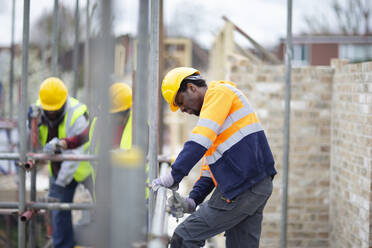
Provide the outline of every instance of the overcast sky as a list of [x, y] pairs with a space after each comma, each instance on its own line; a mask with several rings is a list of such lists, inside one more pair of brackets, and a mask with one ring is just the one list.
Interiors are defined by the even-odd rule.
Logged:
[[[209, 47], [213, 39], [215, 33], [222, 27], [224, 23], [220, 16], [225, 15], [260, 43], [267, 46], [275, 45], [279, 39], [285, 37], [286, 33], [286, 0], [201, 0], [197, 1], [175, 0], [164, 0], [164, 19], [167, 24], [180, 23], [187, 34], [189, 34], [195, 29], [195, 39], [202, 43], [203, 47]], [[132, 0], [116, 0], [115, 5], [115, 23], [114, 25], [116, 34], [130, 33], [135, 34], [136, 30], [138, 7], [138, 1]], [[326, 8], [329, 4], [330, 0], [293, 0], [293, 31], [295, 34], [305, 30], [304, 15], [312, 15]], [[0, 20], [1, 24], [0, 29], [0, 46], [6, 46], [10, 44], [11, 19], [11, 0], [0, 0], [1, 7], [0, 12]], [[36, 1], [31, 1], [31, 26], [44, 11], [53, 10], [53, 0], [38, 0]], [[16, 32], [15, 36], [16, 42], [22, 41], [22, 30], [23, 0], [16, 0]], [[60, 0], [60, 2], [73, 8], [76, 0]], [[80, 7], [82, 8], [86, 5], [86, 0], [80, 0]], [[187, 32], [188, 26], [193, 26], [193, 28]]]

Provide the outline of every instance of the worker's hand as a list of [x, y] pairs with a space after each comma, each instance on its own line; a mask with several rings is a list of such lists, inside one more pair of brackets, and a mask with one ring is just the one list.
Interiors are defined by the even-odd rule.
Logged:
[[35, 118], [41, 115], [42, 110], [41, 107], [35, 104], [32, 104], [29, 109], [29, 114], [28, 112], [29, 118]]
[[60, 152], [61, 152], [62, 149], [65, 149], [66, 145], [66, 142], [63, 140], [61, 140], [56, 137], [55, 137], [51, 140], [44, 146], [43, 151], [49, 154], [54, 154]]
[[173, 177], [170, 171], [169, 173], [165, 175], [155, 179], [152, 182], [152, 189], [153, 191], [157, 191], [161, 186], [164, 187], [176, 190], [178, 189], [178, 184], [175, 184]]
[[185, 213], [190, 213], [194, 212], [196, 208], [196, 204], [194, 200], [192, 198], [180, 196], [177, 192], [174, 192], [172, 196], [168, 199], [168, 204], [170, 208], [171, 213], [173, 217], [179, 218], [183, 217], [184, 212]]

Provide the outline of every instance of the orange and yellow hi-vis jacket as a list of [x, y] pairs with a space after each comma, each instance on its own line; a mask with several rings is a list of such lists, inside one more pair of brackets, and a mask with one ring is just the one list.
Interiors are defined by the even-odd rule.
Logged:
[[205, 160], [202, 167], [201, 177], [196, 183], [190, 195], [197, 204], [201, 203], [214, 187], [218, 184], [218, 188], [227, 200], [232, 199], [265, 178], [276, 174], [273, 157], [263, 129], [258, 119], [256, 114], [251, 107], [243, 93], [231, 82], [225, 81], [219, 81], [217, 82], [211, 82], [205, 95], [203, 104], [197, 125], [192, 131], [190, 138], [185, 144], [183, 149], [172, 166], [172, 175], [176, 182], [180, 182], [184, 176], [186, 176], [194, 165], [204, 156]]

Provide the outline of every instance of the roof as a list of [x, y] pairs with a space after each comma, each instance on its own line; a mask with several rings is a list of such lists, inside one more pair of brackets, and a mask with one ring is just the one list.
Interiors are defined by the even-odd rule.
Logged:
[[[334, 35], [304, 35], [302, 36], [293, 36], [292, 40], [293, 44], [327, 44], [331, 43], [336, 44], [372, 44], [372, 36], [356, 36]], [[281, 39], [281, 42], [285, 43], [286, 39]]]

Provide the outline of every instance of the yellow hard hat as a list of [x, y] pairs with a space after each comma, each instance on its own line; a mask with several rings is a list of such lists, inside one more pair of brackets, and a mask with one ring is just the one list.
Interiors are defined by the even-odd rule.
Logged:
[[39, 97], [42, 108], [47, 111], [55, 111], [60, 109], [65, 103], [67, 99], [68, 91], [65, 85], [59, 78], [54, 77], [50, 77], [43, 81], [43, 82], [40, 86], [39, 93]]
[[199, 74], [201, 73], [197, 70], [193, 68], [189, 67], [179, 67], [173, 69], [166, 74], [163, 80], [162, 85], [162, 94], [165, 100], [169, 105], [171, 110], [174, 112], [178, 110], [178, 106], [175, 105], [174, 101], [181, 84], [182, 81], [187, 77], [196, 73]]
[[131, 87], [124, 83], [119, 82], [114, 84], [110, 87], [111, 106], [110, 109], [110, 113], [115, 113], [129, 109], [132, 105], [132, 91]]

